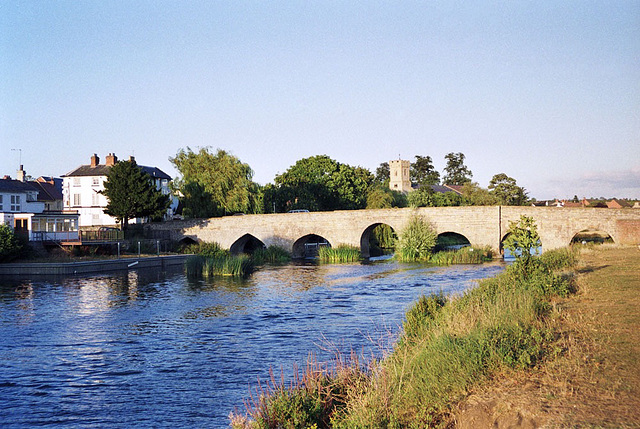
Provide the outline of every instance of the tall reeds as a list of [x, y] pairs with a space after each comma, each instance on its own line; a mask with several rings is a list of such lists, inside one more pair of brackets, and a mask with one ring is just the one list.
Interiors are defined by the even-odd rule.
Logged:
[[253, 260], [255, 265], [262, 265], [267, 263], [272, 264], [279, 264], [289, 262], [291, 259], [291, 254], [287, 250], [282, 247], [278, 246], [271, 246], [264, 248], [256, 249], [251, 256]]
[[187, 258], [185, 262], [185, 269], [188, 276], [202, 276], [206, 277], [217, 276], [227, 276], [244, 277], [250, 274], [254, 268], [253, 260], [247, 255], [234, 255], [222, 248], [216, 243], [201, 243], [190, 246], [190, 250], [196, 254]]
[[334, 247], [323, 246], [318, 248], [318, 257], [320, 262], [327, 263], [349, 263], [361, 261], [361, 253], [358, 247], [342, 244], [334, 248]]
[[482, 249], [474, 247], [465, 247], [457, 250], [443, 251], [433, 253], [429, 258], [429, 263], [443, 266], [457, 264], [479, 264], [493, 259], [493, 252], [488, 248]]

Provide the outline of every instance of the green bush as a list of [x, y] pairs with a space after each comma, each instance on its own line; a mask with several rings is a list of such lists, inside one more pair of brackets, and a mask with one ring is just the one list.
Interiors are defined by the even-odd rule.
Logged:
[[224, 256], [229, 254], [229, 252], [221, 247], [218, 243], [214, 242], [199, 242], [201, 243], [192, 244], [184, 248], [183, 253], [190, 253], [202, 256], [206, 258], [212, 258], [220, 256]]
[[401, 233], [396, 248], [396, 258], [403, 262], [428, 261], [436, 244], [437, 238], [437, 234], [434, 228], [423, 218], [416, 215], [411, 218], [406, 228]]
[[24, 249], [24, 247], [9, 226], [4, 224], [0, 224], [0, 262], [8, 262], [21, 256]]

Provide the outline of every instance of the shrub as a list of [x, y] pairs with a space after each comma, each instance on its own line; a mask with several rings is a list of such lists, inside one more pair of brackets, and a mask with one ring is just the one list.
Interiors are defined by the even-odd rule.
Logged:
[[7, 262], [20, 257], [23, 251], [23, 246], [18, 239], [11, 228], [7, 225], [3, 224], [0, 224], [0, 262]]
[[218, 243], [214, 242], [199, 242], [201, 243], [192, 244], [188, 246], [184, 249], [183, 253], [191, 253], [202, 256], [208, 258], [212, 258], [229, 254], [229, 252], [221, 247]]
[[423, 218], [419, 216], [413, 216], [410, 220], [406, 228], [401, 233], [396, 248], [396, 257], [401, 261], [405, 262], [428, 261], [437, 240], [437, 234], [434, 228]]

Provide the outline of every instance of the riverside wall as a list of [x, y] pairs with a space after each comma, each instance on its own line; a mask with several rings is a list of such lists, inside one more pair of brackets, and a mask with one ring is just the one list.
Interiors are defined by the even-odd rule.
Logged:
[[141, 257], [115, 259], [61, 263], [10, 263], [0, 264], [0, 276], [21, 276], [30, 277], [40, 275], [49, 276], [64, 275], [87, 274], [102, 272], [144, 268], [153, 268], [164, 269], [171, 266], [183, 265], [187, 255], [167, 255], [169, 256]]

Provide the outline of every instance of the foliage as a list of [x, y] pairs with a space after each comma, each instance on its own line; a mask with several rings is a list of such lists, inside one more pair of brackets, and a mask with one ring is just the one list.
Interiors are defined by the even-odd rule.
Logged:
[[216, 242], [199, 242], [199, 243], [188, 245], [183, 251], [183, 253], [190, 253], [198, 255], [207, 258], [212, 258], [227, 255], [228, 251], [224, 249]]
[[390, 179], [390, 168], [388, 162], [384, 162], [379, 165], [376, 169], [374, 180], [374, 183], [381, 185], [388, 188]]
[[493, 253], [490, 248], [482, 249], [471, 247], [465, 247], [455, 250], [448, 250], [433, 253], [428, 261], [433, 264], [443, 266], [455, 264], [479, 264], [493, 259]]
[[243, 163], [236, 157], [225, 151], [219, 149], [214, 153], [210, 152], [210, 147], [203, 147], [197, 153], [188, 148], [180, 149], [175, 157], [169, 159], [182, 175], [174, 184], [183, 195], [183, 201], [186, 211], [185, 216], [192, 217], [209, 217], [237, 213], [258, 213], [261, 209], [260, 190], [258, 185], [252, 181], [253, 173], [248, 164]]
[[99, 191], [107, 197], [108, 202], [104, 212], [118, 220], [123, 230], [127, 228], [129, 219], [145, 217], [160, 218], [165, 214], [170, 202], [168, 195], [164, 195], [153, 184], [151, 177], [138, 166], [134, 160], [120, 161], [111, 167], [107, 175], [107, 179], [104, 183], [104, 190]]
[[462, 153], [448, 153], [445, 157], [447, 164], [444, 170], [443, 183], [449, 185], [463, 185], [466, 183], [471, 182], [472, 173], [464, 164], [465, 155]]
[[412, 207], [434, 207], [457, 206], [463, 205], [464, 201], [463, 197], [454, 192], [446, 192], [444, 193], [434, 192], [431, 186], [420, 187], [418, 190], [409, 193], [408, 198], [409, 205]]
[[373, 181], [373, 177], [369, 171], [360, 167], [353, 167], [337, 162], [325, 155], [320, 155], [299, 160], [284, 173], [275, 177], [275, 185], [266, 188], [264, 193], [265, 207], [268, 208], [275, 205], [277, 212], [283, 212], [294, 209], [307, 209], [312, 211], [361, 209], [366, 207], [367, 201], [367, 189]]
[[387, 187], [383, 187], [374, 185], [369, 188], [367, 195], [367, 202], [366, 209], [380, 209], [396, 207], [401, 208], [407, 206], [407, 196], [400, 192], [392, 190]]
[[276, 264], [281, 263], [285, 263], [291, 260], [291, 253], [282, 247], [273, 245], [266, 248], [257, 248], [251, 256], [253, 260], [255, 265], [262, 265], [266, 263]]
[[366, 209], [378, 209], [391, 208], [393, 203], [393, 197], [391, 193], [384, 189], [379, 187], [374, 187], [368, 191], [367, 196], [367, 202]]
[[19, 240], [10, 226], [4, 224], [0, 224], [0, 262], [8, 262], [21, 256], [23, 249], [23, 247]]
[[358, 247], [349, 245], [341, 244], [336, 247], [329, 247], [327, 246], [319, 247], [318, 252], [319, 261], [325, 263], [346, 263], [357, 262], [361, 260], [361, 253]]
[[194, 255], [187, 258], [185, 262], [185, 266], [186, 272], [189, 277], [202, 277], [225, 276], [244, 277], [253, 272], [254, 266], [253, 262], [249, 256], [244, 254], [240, 255], [234, 255], [227, 253], [212, 257], [204, 257], [200, 255]]
[[410, 219], [406, 228], [401, 232], [396, 247], [396, 258], [404, 262], [428, 261], [431, 255], [432, 251], [436, 244], [437, 238], [437, 234], [433, 226], [420, 216], [415, 215]]
[[516, 206], [526, 205], [529, 201], [527, 194], [524, 188], [517, 186], [516, 180], [502, 173], [493, 176], [488, 187], [490, 192], [496, 199], [498, 204]]
[[440, 175], [433, 165], [432, 160], [430, 156], [423, 156], [415, 155], [415, 162], [411, 164], [410, 177], [411, 182], [419, 184], [423, 186], [427, 186], [439, 184], [440, 180]]
[[466, 203], [473, 206], [489, 206], [497, 204], [497, 200], [495, 196], [490, 192], [486, 189], [480, 187], [478, 183], [469, 181], [464, 184], [462, 188], [462, 195]]
[[526, 275], [532, 271], [537, 261], [533, 258], [541, 244], [535, 221], [532, 217], [521, 215], [518, 222], [510, 221], [509, 232], [503, 244], [506, 249], [510, 250], [515, 257], [517, 267], [522, 270], [523, 274]]

